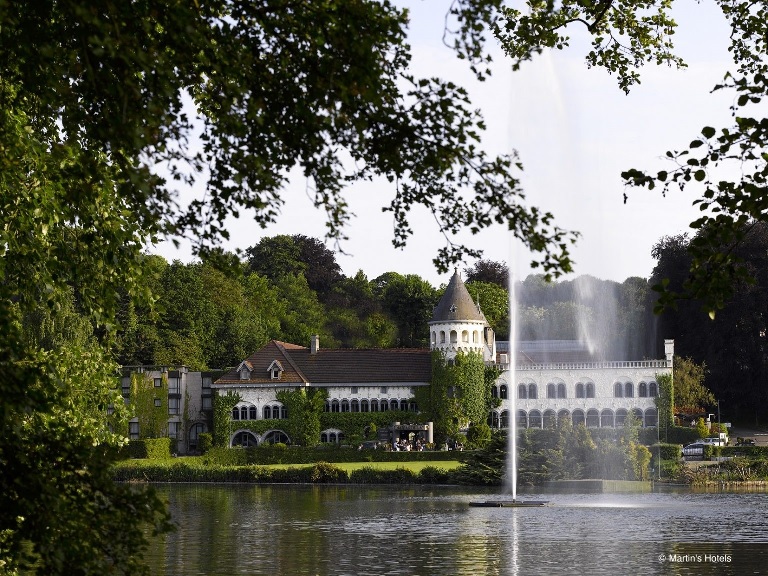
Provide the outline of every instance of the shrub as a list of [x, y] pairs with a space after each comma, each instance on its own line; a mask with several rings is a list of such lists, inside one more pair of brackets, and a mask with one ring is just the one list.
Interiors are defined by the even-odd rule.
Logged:
[[680, 444], [674, 444], [661, 443], [650, 446], [649, 448], [655, 461], [660, 456], [661, 460], [676, 460], [682, 458], [682, 449]]
[[207, 454], [211, 449], [213, 445], [213, 435], [207, 432], [199, 434], [198, 445], [201, 454]]
[[146, 439], [133, 440], [129, 442], [128, 449], [128, 453], [131, 458], [144, 458], [161, 460], [170, 458], [172, 454], [171, 452], [172, 438], [148, 438]]
[[311, 469], [310, 481], [314, 483], [332, 483], [347, 482], [349, 479], [347, 472], [326, 462], [317, 462]]
[[450, 480], [450, 473], [444, 469], [431, 466], [427, 466], [420, 471], [417, 478], [418, 482], [425, 484], [448, 484]]

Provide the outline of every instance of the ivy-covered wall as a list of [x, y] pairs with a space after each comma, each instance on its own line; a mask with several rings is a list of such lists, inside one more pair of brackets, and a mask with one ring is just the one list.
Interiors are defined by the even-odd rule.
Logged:
[[432, 379], [431, 386], [417, 388], [415, 392], [416, 401], [422, 413], [424, 421], [433, 421], [434, 427], [435, 442], [441, 443], [450, 438], [457, 438], [460, 429], [465, 428], [471, 423], [485, 422], [488, 412], [493, 405], [491, 389], [494, 378], [492, 373], [486, 374], [486, 368], [481, 354], [471, 353], [459, 353], [452, 361], [447, 361], [443, 352], [435, 349], [432, 353]]
[[134, 416], [138, 418], [139, 424], [139, 438], [161, 438], [167, 436], [168, 409], [168, 382], [167, 373], [162, 373], [160, 380], [161, 386], [156, 387], [153, 378], [149, 372], [133, 372], [131, 376], [130, 396], [129, 400]]

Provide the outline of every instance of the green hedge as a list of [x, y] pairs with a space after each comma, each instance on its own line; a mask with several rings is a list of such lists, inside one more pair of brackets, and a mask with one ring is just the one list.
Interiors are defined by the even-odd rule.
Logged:
[[221, 465], [280, 464], [309, 464], [321, 461], [341, 463], [366, 461], [375, 462], [447, 461], [465, 461], [471, 452], [443, 451], [401, 452], [390, 452], [383, 450], [359, 450], [355, 448], [343, 448], [336, 445], [323, 445], [313, 448], [278, 445], [272, 446], [265, 445], [251, 448], [212, 448], [202, 458], [204, 462]]
[[649, 446], [653, 459], [656, 460], [660, 455], [662, 460], [677, 460], [682, 458], [682, 448], [680, 444], [659, 443]]
[[418, 475], [403, 467], [395, 470], [377, 470], [371, 467], [355, 471], [350, 474], [328, 462], [318, 462], [313, 466], [281, 468], [269, 468], [257, 465], [237, 466], [211, 465], [201, 466], [185, 460], [164, 461], [156, 461], [137, 463], [125, 462], [115, 468], [113, 477], [117, 481], [233, 483], [300, 483], [411, 484], [415, 483], [430, 484], [445, 484], [451, 481], [451, 474], [444, 470], [432, 467], [424, 468]]
[[750, 459], [768, 459], [768, 446], [726, 446], [721, 448], [721, 452], [722, 456], [727, 456], [731, 457], [736, 456], [743, 456]]
[[144, 458], [161, 460], [172, 458], [172, 447], [176, 442], [170, 438], [153, 438], [147, 439], [131, 440], [128, 445], [126, 450], [128, 458], [136, 458], [140, 459]]

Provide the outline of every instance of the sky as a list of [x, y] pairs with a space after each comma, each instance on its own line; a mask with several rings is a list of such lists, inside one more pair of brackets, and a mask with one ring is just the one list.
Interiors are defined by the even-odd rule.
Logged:
[[[696, 196], [694, 187], [663, 197], [659, 191], [631, 189], [626, 205], [620, 173], [630, 167], [654, 171], [671, 167], [662, 159], [667, 150], [685, 147], [705, 125], [724, 127], [731, 123], [732, 92], [710, 92], [732, 65], [728, 55], [728, 28], [712, 1], [678, 0], [674, 16], [680, 26], [675, 36], [676, 51], [689, 66], [683, 70], [651, 65], [641, 71], [641, 82], [627, 96], [604, 69], [588, 69], [584, 60], [587, 49], [575, 28], [572, 48], [540, 55], [513, 73], [510, 61], [495, 48], [492, 79], [477, 83], [467, 66], [442, 44], [444, 19], [450, 0], [397, 1], [411, 10], [409, 37], [413, 54], [412, 69], [415, 75], [444, 77], [466, 87], [475, 106], [481, 110], [488, 126], [482, 145], [492, 155], [517, 152], [525, 168], [520, 176], [528, 203], [554, 213], [556, 225], [582, 234], [572, 254], [575, 261], [573, 277], [584, 274], [620, 282], [631, 276], [649, 277], [653, 269], [652, 247], [661, 237], [686, 232], [699, 211], [691, 205]], [[394, 191], [386, 180], [352, 186], [347, 196], [353, 217], [336, 259], [345, 275], [351, 276], [361, 269], [371, 280], [388, 271], [419, 275], [436, 286], [449, 282], [450, 274], [439, 274], [431, 261], [445, 242], [433, 218], [425, 208], [411, 212], [413, 234], [404, 250], [392, 247], [393, 225], [391, 215], [380, 210], [390, 202]], [[306, 180], [297, 174], [286, 189], [282, 215], [274, 225], [262, 230], [244, 214], [228, 221], [231, 239], [222, 245], [227, 249], [247, 249], [265, 236], [301, 234], [322, 239], [325, 233], [324, 214], [313, 207]], [[534, 272], [529, 265], [532, 256], [501, 226], [474, 236], [468, 234], [457, 238], [484, 251], [483, 258], [507, 262], [518, 280]], [[184, 242], [178, 250], [167, 242], [152, 249], [169, 260], [191, 261], [191, 249]], [[470, 259], [460, 270], [475, 263]]]

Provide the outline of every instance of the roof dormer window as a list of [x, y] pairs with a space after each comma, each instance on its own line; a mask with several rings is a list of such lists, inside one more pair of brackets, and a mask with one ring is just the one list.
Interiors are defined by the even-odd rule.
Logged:
[[248, 361], [244, 361], [239, 365], [237, 370], [239, 374], [240, 380], [249, 380], [251, 375], [252, 367]]
[[273, 360], [268, 369], [269, 374], [271, 379], [276, 380], [281, 379], [282, 374], [284, 370], [281, 364], [278, 360]]

